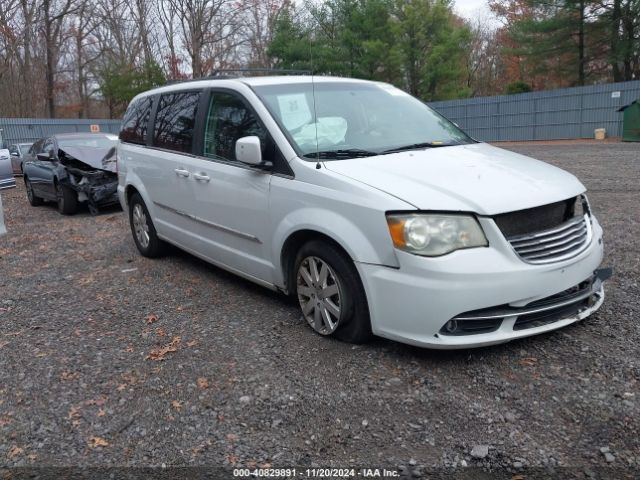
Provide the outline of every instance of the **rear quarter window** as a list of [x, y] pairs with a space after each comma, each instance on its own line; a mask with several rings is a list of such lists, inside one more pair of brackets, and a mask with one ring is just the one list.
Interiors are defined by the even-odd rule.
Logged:
[[177, 92], [161, 95], [159, 102], [155, 119], [153, 145], [157, 147], [180, 152], [192, 153], [194, 130], [198, 106], [200, 99], [200, 92]]
[[130, 104], [125, 114], [119, 137], [123, 142], [141, 144], [145, 144], [147, 139], [147, 133], [149, 118], [153, 101], [152, 97], [145, 97], [134, 101]]

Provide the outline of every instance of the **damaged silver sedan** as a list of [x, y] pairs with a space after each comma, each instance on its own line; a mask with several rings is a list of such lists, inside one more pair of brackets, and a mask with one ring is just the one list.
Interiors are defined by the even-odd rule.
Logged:
[[24, 179], [28, 200], [32, 206], [38, 206], [47, 201], [56, 201], [60, 213], [66, 215], [76, 214], [80, 204], [86, 203], [91, 214], [97, 214], [100, 208], [118, 203], [117, 190], [118, 185], [115, 146], [117, 142], [117, 136], [105, 134], [72, 133], [74, 134], [59, 134], [39, 140], [34, 145], [34, 158], [24, 163]]

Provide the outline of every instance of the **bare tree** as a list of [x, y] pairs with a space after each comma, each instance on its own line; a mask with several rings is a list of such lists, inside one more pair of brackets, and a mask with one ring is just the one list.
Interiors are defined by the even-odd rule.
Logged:
[[498, 41], [497, 36], [496, 29], [491, 26], [489, 19], [481, 17], [477, 17], [471, 24], [471, 36], [467, 56], [467, 85], [469, 88], [472, 96], [487, 96], [502, 93], [499, 77], [502, 69], [501, 56], [501, 47]]
[[54, 118], [56, 113], [55, 96], [55, 80], [56, 70], [62, 38], [64, 23], [67, 18], [76, 11], [78, 7], [75, 0], [42, 0], [40, 7], [42, 15], [42, 25], [40, 32], [44, 42], [46, 62], [45, 68], [47, 109], [49, 117]]
[[245, 8], [235, 0], [167, 0], [177, 14], [183, 45], [190, 58], [193, 78], [197, 78], [204, 75], [206, 68], [219, 64], [228, 53], [242, 43], [241, 39], [237, 38], [242, 26], [241, 15]]
[[247, 0], [246, 17], [246, 27], [244, 31], [248, 48], [248, 56], [247, 63], [252, 67], [266, 68], [271, 67], [271, 60], [267, 54], [268, 48], [272, 41], [275, 24], [279, 16], [284, 10], [290, 6], [289, 0]]

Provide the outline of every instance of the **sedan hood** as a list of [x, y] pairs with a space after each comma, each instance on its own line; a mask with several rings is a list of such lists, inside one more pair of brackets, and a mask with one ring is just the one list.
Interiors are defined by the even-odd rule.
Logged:
[[469, 211], [484, 215], [492, 215], [535, 207], [567, 199], [584, 192], [586, 188], [571, 174], [546, 163], [483, 143], [409, 151], [379, 156], [324, 162], [327, 169], [391, 194], [422, 210]]
[[115, 147], [105, 148], [101, 148], [82, 146], [68, 146], [60, 149], [61, 157], [62, 163], [77, 161], [82, 163], [94, 169], [102, 170], [115, 173], [116, 171], [116, 164]]

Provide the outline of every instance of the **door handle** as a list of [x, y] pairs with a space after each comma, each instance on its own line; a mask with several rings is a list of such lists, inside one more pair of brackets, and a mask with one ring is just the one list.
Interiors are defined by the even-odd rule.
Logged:
[[198, 181], [201, 181], [207, 183], [210, 181], [210, 177], [208, 175], [204, 174], [202, 174], [194, 173], [193, 176], [194, 179]]
[[174, 169], [174, 171], [178, 176], [187, 177], [191, 176], [190, 175], [190, 172], [187, 170], [179, 168]]

